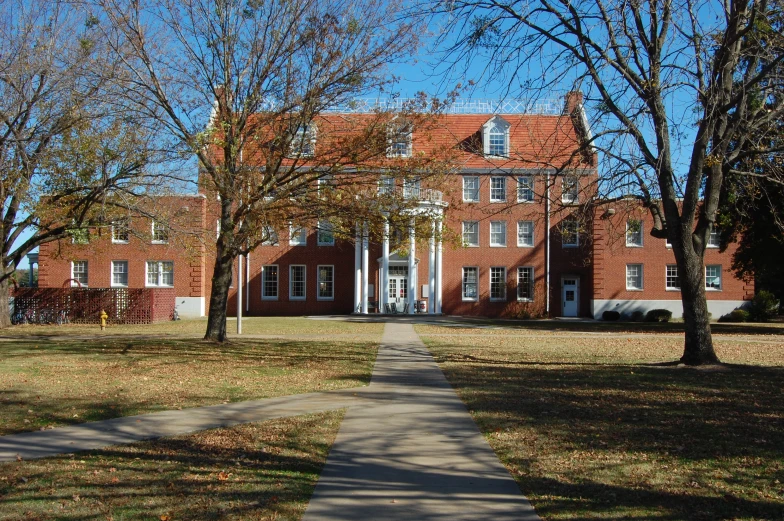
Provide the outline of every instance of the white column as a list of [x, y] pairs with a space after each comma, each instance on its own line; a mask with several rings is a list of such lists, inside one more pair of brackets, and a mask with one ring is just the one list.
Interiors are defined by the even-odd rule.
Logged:
[[369, 253], [369, 246], [368, 227], [367, 223], [364, 223], [362, 237], [362, 277], [361, 314], [368, 314], [368, 289]]
[[428, 314], [434, 314], [436, 306], [435, 303], [435, 292], [436, 258], [435, 235], [436, 226], [434, 220], [431, 224], [431, 235], [429, 243], [429, 263], [428, 261], [429, 268], [428, 291]]
[[360, 307], [361, 297], [361, 247], [360, 226], [357, 222], [356, 228], [355, 243], [355, 272], [354, 305], [352, 313], [357, 313]]
[[382, 245], [382, 269], [379, 293], [379, 299], [382, 313], [386, 311], [386, 304], [388, 303], [389, 269], [389, 232], [390, 232], [388, 219], [385, 219], [384, 225]]
[[417, 283], [415, 258], [416, 254], [415, 243], [416, 239], [415, 230], [415, 220], [411, 218], [409, 230], [409, 239], [410, 243], [408, 263], [409, 271], [408, 282], [408, 294], [409, 314], [414, 314], [416, 311], [416, 289]]
[[237, 320], [237, 333], [238, 335], [242, 334], [242, 307], [243, 285], [243, 257], [241, 253], [238, 257], [238, 266], [237, 275], [238, 279], [237, 284], [237, 292], [236, 296], [237, 308], [236, 316]]
[[443, 251], [441, 235], [442, 223], [439, 218], [436, 225], [437, 244], [436, 249], [436, 303], [435, 314], [442, 314], [442, 290], [443, 280], [442, 267], [443, 269], [442, 256]]

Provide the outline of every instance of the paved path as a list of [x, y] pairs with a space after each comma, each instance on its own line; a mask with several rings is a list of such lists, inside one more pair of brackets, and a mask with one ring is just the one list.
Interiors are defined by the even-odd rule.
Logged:
[[135, 442], [143, 440], [171, 436], [215, 428], [326, 411], [346, 407], [362, 400], [358, 396], [365, 387], [318, 393], [312, 393], [179, 410], [174, 410], [86, 423], [48, 430], [16, 434], [0, 437], [0, 462], [14, 460], [18, 457], [30, 459], [101, 448], [108, 446]]
[[360, 407], [353, 407], [347, 412], [305, 515], [303, 521], [352, 520], [451, 520], [533, 521], [539, 518], [479, 431], [472, 419], [409, 323], [390, 322], [386, 325], [370, 386], [363, 391], [366, 402]]

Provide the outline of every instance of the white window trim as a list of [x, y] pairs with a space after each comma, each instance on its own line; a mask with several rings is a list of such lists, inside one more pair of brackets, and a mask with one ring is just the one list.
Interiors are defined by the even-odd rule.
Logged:
[[[644, 224], [642, 220], [627, 220], [626, 225], [626, 232], [625, 236], [626, 242], [626, 247], [633, 248], [642, 248], [644, 245], [644, 233], [643, 235]], [[639, 222], [640, 229], [639, 230], [639, 234], [640, 240], [639, 244], [634, 243], [630, 241], [629, 233], [630, 231], [630, 222], [632, 221]]]
[[[477, 302], [479, 299], [479, 266], [463, 266], [461, 269], [461, 300], [465, 302]], [[465, 269], [474, 269], [476, 274], [476, 278], [474, 283], [476, 287], [476, 296], [473, 298], [465, 297]]]
[[[396, 124], [394, 121], [389, 124], [387, 131], [387, 137], [388, 145], [386, 154], [388, 158], [410, 158], [413, 154], [413, 125], [406, 121], [402, 121]], [[406, 149], [404, 153], [398, 153], [395, 144], [404, 142], [400, 138], [405, 132]]]
[[[316, 233], [317, 237], [317, 246], [334, 246], [335, 244], [334, 226], [328, 221], [318, 221]], [[322, 226], [322, 222], [326, 223], [329, 227], [330, 233], [331, 231], [332, 238], [331, 242], [324, 242], [321, 240]]]
[[[145, 263], [145, 287], [170, 288], [174, 287], [174, 261], [152, 260], [147, 260]], [[172, 285], [162, 283], [163, 277], [163, 263], [171, 263], [172, 267]], [[157, 282], [154, 284], [149, 283], [149, 263], [157, 263]]]
[[[289, 300], [294, 301], [306, 301], [307, 297], [307, 268], [305, 264], [293, 264], [289, 266]], [[304, 295], [300, 297], [293, 296], [293, 269], [296, 267], [303, 267], [303, 285]]]
[[156, 221], [153, 220], [151, 223], [151, 236], [152, 238], [151, 243], [154, 244], [168, 244], [169, 240], [168, 241], [168, 233], [165, 235], [167, 235], [167, 239], [165, 240], [157, 240], [155, 239], [156, 233]]
[[[517, 191], [516, 198], [517, 202], [522, 203], [533, 203], [535, 198], [534, 187], [535, 180], [533, 175], [525, 175], [523, 176], [517, 176]], [[524, 199], [520, 197], [520, 180], [524, 178], [530, 179], [530, 185], [529, 189], [531, 192], [531, 199]]]
[[[563, 204], [567, 204], [571, 205], [579, 203], [580, 186], [579, 181], [579, 177], [575, 174], [567, 174], [562, 177], [562, 192], [561, 201]], [[567, 192], [566, 188], [567, 184], [567, 180], [573, 180], [575, 183], [575, 193]]]
[[[630, 263], [626, 265], [626, 291], [644, 291], [644, 265], [641, 263]], [[639, 266], [639, 271], [640, 287], [629, 287], [629, 266]]]
[[[510, 123], [503, 118], [496, 115], [483, 124], [482, 128], [483, 150], [483, 154], [488, 157], [501, 158], [508, 158], [510, 154]], [[505, 139], [504, 140], [504, 155], [490, 155], [490, 128], [495, 125], [503, 131]]]
[[[712, 292], [718, 292], [723, 290], [723, 269], [722, 265], [711, 264], [709, 265], [705, 265], [704, 270], [704, 276], [705, 290]], [[708, 287], [707, 282], [707, 269], [710, 267], [718, 267], [719, 272], [718, 276], [719, 280], [719, 288]]]
[[[720, 248], [721, 243], [721, 239], [720, 235], [713, 224], [710, 224], [708, 230], [706, 238], [706, 248], [716, 249]], [[716, 235], [717, 243], [712, 245], [710, 239], [712, 231], [716, 231]]]
[[[280, 290], [280, 270], [278, 264], [270, 264], [266, 265], [262, 265], [261, 282], [261, 301], [275, 301], [279, 300]], [[265, 274], [265, 268], [269, 267], [275, 267], [277, 275], [276, 286], [276, 296], [271, 296], [265, 295], [265, 285], [266, 281]]]
[[[532, 266], [518, 266], [516, 276], [517, 274], [517, 285], [515, 291], [516, 296], [518, 302], [533, 302], [534, 298], [533, 296], [535, 284], [535, 268]], [[520, 268], [525, 268], [530, 269], [531, 273], [530, 281], [531, 287], [531, 293], [533, 295], [529, 298], [519, 297], [518, 290], [520, 282]]]
[[[492, 302], [507, 302], [507, 277], [508, 275], [506, 267], [502, 266], [492, 266], [488, 269], [489, 291], [489, 300]], [[503, 279], [502, 283], [503, 291], [503, 297], [500, 298], [496, 297], [492, 297], [493, 273], [494, 269], [503, 269]]]
[[[462, 198], [463, 202], [474, 203], [481, 202], [481, 185], [479, 176], [463, 175], [462, 177], [463, 185], [463, 189]], [[476, 197], [472, 199], [466, 199], [466, 179], [474, 179], [476, 182]]]
[[[478, 221], [462, 221], [461, 226], [461, 238], [464, 247], [472, 248], [476, 248], [480, 247], [480, 227]], [[476, 243], [467, 243], [465, 240], [465, 228], [467, 224], [473, 224], [474, 228], [476, 232]]]
[[[679, 287], [671, 287], [667, 285], [667, 279], [668, 275], [667, 272], [667, 268], [671, 266], [674, 266], [677, 273], [678, 269], [677, 264], [669, 264], [665, 265], [665, 291], [681, 292], [681, 288]], [[680, 277], [678, 272], [678, 280], [680, 280]]]
[[[517, 221], [517, 247], [524, 248], [533, 248], [535, 244], [535, 228], [534, 221]], [[531, 244], [522, 244], [520, 241], [520, 231], [522, 223], [530, 223], [531, 227]]]
[[[111, 267], [111, 287], [125, 288], [129, 287], [129, 262], [126, 260], [112, 260], [110, 265]], [[126, 284], [119, 284], [115, 283], [115, 279], [114, 277], [115, 271], [114, 269], [115, 263], [125, 263], [126, 271], [125, 270], [126, 278]]]
[[[489, 246], [493, 248], [506, 248], [508, 241], [508, 236], [507, 238], [508, 232], [507, 225], [506, 221], [490, 221], [490, 235], [489, 240], [490, 238]], [[504, 242], [501, 244], [497, 243], [493, 244], [493, 225], [498, 223], [503, 224], [503, 236]]]
[[[76, 287], [87, 288], [89, 281], [89, 260], [81, 260], [77, 261], [71, 261], [71, 287]], [[85, 269], [86, 267], [85, 274], [88, 281], [84, 283], [80, 283], [76, 281], [74, 270], [74, 266], [76, 262], [81, 262], [85, 263]]]
[[[289, 242], [290, 246], [306, 246], [308, 233], [307, 232], [307, 228], [302, 226], [290, 225], [289, 234]], [[297, 238], [295, 241], [295, 236]]]
[[574, 223], [575, 229], [575, 243], [565, 243], [564, 240], [563, 230], [561, 234], [562, 242], [562, 248], [578, 248], [580, 243], [580, 239], [579, 226], [577, 226], [577, 223]]
[[[318, 130], [316, 125], [312, 121], [302, 127], [296, 129], [290, 145], [290, 157], [298, 157], [309, 158], [315, 156], [315, 150]], [[308, 142], [310, 150], [303, 151], [307, 142]]]
[[114, 244], [128, 244], [130, 239], [130, 232], [129, 223], [125, 223], [124, 226], [128, 231], [128, 239], [124, 240], [119, 239], [115, 239], [115, 228], [119, 227], [114, 223], [112, 223], [111, 228], [111, 242]]
[[[490, 181], [490, 196], [489, 201], [492, 203], [505, 203], [507, 198], [507, 193], [508, 189], [506, 177], [502, 176], [491, 176]], [[501, 180], [503, 183], [503, 197], [499, 199], [500, 198], [494, 198], [493, 193], [494, 189], [493, 186], [493, 182], [496, 180]]]
[[[335, 297], [335, 286], [336, 288], [335, 279], [335, 270], [334, 265], [317, 265], [316, 278], [316, 295], [318, 301], [334, 301]], [[332, 271], [332, 292], [331, 296], [327, 297], [322, 297], [320, 294], [320, 282], [321, 284], [320, 276], [321, 268], [325, 267], [329, 267]]]

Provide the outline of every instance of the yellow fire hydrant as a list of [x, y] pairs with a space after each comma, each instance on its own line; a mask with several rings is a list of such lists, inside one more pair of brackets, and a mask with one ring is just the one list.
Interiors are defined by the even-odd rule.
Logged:
[[100, 315], [101, 330], [105, 330], [106, 326], [106, 322], [108, 318], [108, 314], [103, 310], [101, 310], [99, 317]]

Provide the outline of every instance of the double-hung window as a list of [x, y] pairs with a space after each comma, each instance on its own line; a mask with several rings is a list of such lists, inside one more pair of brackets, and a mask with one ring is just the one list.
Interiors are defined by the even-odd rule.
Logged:
[[519, 176], [517, 179], [517, 202], [534, 202], [534, 180], [533, 176]]
[[574, 220], [565, 220], [561, 222], [562, 247], [575, 247], [579, 246], [579, 232], [578, 223]]
[[498, 176], [491, 177], [490, 194], [490, 202], [506, 202], [506, 178]]
[[722, 269], [721, 265], [705, 265], [705, 284], [706, 290], [713, 291], [718, 291], [722, 289]]
[[680, 280], [677, 265], [667, 265], [666, 268], [665, 289], [669, 290], [680, 290]]
[[488, 152], [490, 156], [503, 157], [507, 157], [507, 146], [506, 139], [507, 135], [505, 129], [496, 124], [492, 124], [488, 130]]
[[534, 243], [534, 221], [518, 221], [517, 238], [517, 247], [533, 247]]
[[490, 221], [490, 246], [495, 247], [506, 247], [506, 221]]
[[305, 246], [307, 242], [307, 228], [299, 226], [291, 225], [290, 228], [290, 235], [289, 244], [292, 246]]
[[130, 223], [129, 219], [118, 219], [112, 222], [112, 243], [128, 243], [130, 235]]
[[321, 265], [317, 267], [318, 273], [318, 300], [334, 300], [334, 266], [330, 265]]
[[562, 180], [562, 203], [569, 204], [575, 204], [578, 202], [579, 194], [579, 178], [575, 175], [565, 175]]
[[83, 260], [81, 261], [73, 261], [71, 268], [71, 286], [78, 287], [88, 287], [88, 261]]
[[174, 283], [173, 276], [173, 261], [146, 261], [146, 268], [147, 272], [146, 285], [149, 287], [173, 287]]
[[626, 264], [626, 290], [643, 290], [643, 264]]
[[279, 272], [278, 265], [264, 265], [262, 268], [262, 300], [278, 300], [278, 292]]
[[462, 231], [463, 245], [470, 247], [479, 247], [479, 223], [476, 221], [464, 221], [462, 224]]
[[506, 301], [506, 267], [490, 267], [490, 301]]
[[289, 292], [290, 300], [306, 300], [306, 265], [290, 265], [289, 282]]
[[517, 301], [533, 301], [534, 278], [533, 273], [533, 267], [518, 267], [517, 272]]
[[379, 194], [384, 195], [390, 195], [394, 194], [395, 190], [395, 178], [390, 176], [382, 176], [379, 181]]
[[169, 239], [168, 229], [163, 222], [152, 221], [152, 242], [155, 244], [164, 244], [168, 243]]
[[318, 246], [333, 246], [335, 243], [335, 238], [332, 223], [326, 220], [318, 221], [317, 242]]
[[629, 219], [626, 224], [626, 247], [643, 247], [643, 224], [641, 220], [635, 219]]
[[715, 227], [717, 226], [710, 224], [707, 240], [707, 248], [720, 248], [720, 235], [719, 230]]
[[478, 267], [463, 267], [462, 280], [462, 300], [467, 301], [476, 301], [478, 298]]
[[477, 176], [463, 176], [463, 202], [480, 202], [480, 178]]
[[112, 261], [112, 287], [128, 287], [128, 261]]
[[270, 226], [266, 225], [262, 227], [263, 240], [261, 245], [272, 246], [279, 246], [279, 240], [278, 235], [276, 230]]

